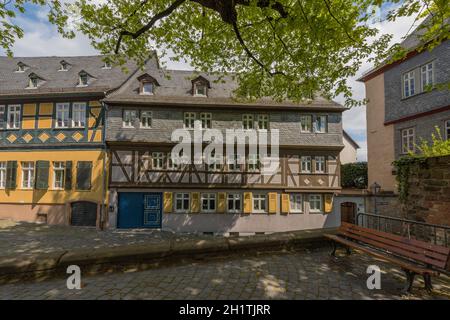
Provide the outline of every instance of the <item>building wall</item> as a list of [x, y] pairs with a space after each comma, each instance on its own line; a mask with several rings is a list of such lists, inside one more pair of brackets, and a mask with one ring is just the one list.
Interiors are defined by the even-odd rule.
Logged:
[[392, 173], [393, 168], [391, 163], [395, 160], [394, 153], [394, 125], [384, 125], [385, 115], [384, 92], [384, 75], [381, 74], [365, 82], [366, 90], [366, 97], [368, 100], [366, 111], [367, 123], [368, 162], [368, 184], [369, 186], [376, 182], [380, 185], [383, 191], [396, 191], [396, 186], [395, 177]]
[[[406, 98], [402, 98], [402, 75], [407, 72], [428, 62], [434, 61], [435, 75], [435, 83], [445, 84], [450, 81], [450, 40], [447, 40], [432, 50], [433, 51], [426, 50], [385, 71], [384, 75], [385, 83], [384, 91], [386, 107], [385, 120], [386, 122], [399, 119], [408, 116], [432, 110], [450, 105], [450, 90], [443, 88], [439, 89], [435, 89], [430, 92], [425, 92]], [[416, 91], [419, 87], [421, 83], [416, 83]]]
[[341, 164], [352, 163], [358, 162], [357, 161], [357, 150], [354, 145], [343, 136], [343, 140], [344, 148], [340, 153], [340, 160]]

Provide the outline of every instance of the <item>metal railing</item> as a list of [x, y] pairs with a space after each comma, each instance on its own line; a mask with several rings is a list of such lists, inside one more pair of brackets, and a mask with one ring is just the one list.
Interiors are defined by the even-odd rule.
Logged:
[[406, 237], [433, 243], [439, 245], [450, 247], [450, 226], [432, 224], [411, 220], [388, 216], [368, 213], [358, 213], [356, 216], [356, 224], [364, 227], [400, 235]]

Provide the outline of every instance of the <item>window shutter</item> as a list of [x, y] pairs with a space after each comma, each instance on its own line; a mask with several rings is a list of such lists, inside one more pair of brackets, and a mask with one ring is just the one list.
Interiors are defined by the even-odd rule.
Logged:
[[325, 207], [324, 209], [325, 213], [330, 213], [332, 212], [333, 202], [333, 195], [331, 194], [326, 194], [325, 197]]
[[289, 213], [290, 204], [289, 195], [290, 194], [283, 193], [282, 196], [282, 205], [281, 212], [284, 213]]
[[270, 192], [272, 193], [268, 193], [269, 199], [269, 211], [268, 209], [269, 214], [276, 214], [277, 208], [277, 193], [275, 192]]
[[244, 208], [243, 212], [247, 214], [250, 214], [252, 211], [252, 193], [250, 192], [244, 192]]
[[77, 175], [76, 188], [79, 190], [90, 190], [91, 188], [92, 163], [93, 162], [87, 161], [79, 161], [77, 164]]
[[196, 213], [200, 212], [200, 193], [196, 192], [192, 192], [194, 193], [191, 193], [191, 213]]
[[6, 189], [15, 189], [16, 187], [17, 166], [17, 161], [7, 161], [6, 180]]
[[64, 189], [67, 190], [71, 190], [72, 188], [72, 161], [66, 161], [65, 166], [65, 174]]
[[37, 161], [36, 164], [35, 188], [43, 190], [48, 189], [49, 168], [49, 161]]
[[168, 213], [172, 212], [173, 205], [172, 204], [172, 196], [173, 196], [172, 192], [164, 192], [163, 207], [163, 209], [164, 213]]
[[224, 192], [219, 192], [218, 195], [218, 201], [217, 212], [219, 213], [223, 213], [225, 212], [226, 202], [226, 193]]

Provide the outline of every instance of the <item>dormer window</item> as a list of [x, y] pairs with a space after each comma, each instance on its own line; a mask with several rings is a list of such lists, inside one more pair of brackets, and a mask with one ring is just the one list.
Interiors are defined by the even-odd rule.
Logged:
[[27, 89], [35, 89], [39, 87], [44, 80], [45, 82], [45, 80], [34, 73], [31, 73], [29, 76], [29, 81]]
[[60, 67], [59, 71], [68, 71], [68, 70], [70, 66], [71, 65], [67, 62], [63, 60], [60, 63]]
[[107, 60], [105, 61], [104, 62], [102, 69], [111, 69], [111, 63]]
[[30, 77], [29, 80], [29, 88], [37, 88], [38, 85], [38, 81], [37, 77]]
[[17, 66], [16, 72], [24, 72], [30, 67], [24, 63], [20, 62], [19, 63], [18, 61]]
[[83, 87], [88, 86], [91, 81], [91, 80], [93, 77], [83, 70], [78, 73], [79, 77], [78, 84], [77, 86], [79, 87]]
[[201, 76], [200, 76], [193, 80], [192, 81], [192, 92], [194, 96], [206, 97], [208, 94], [208, 88], [210, 88], [210, 84], [208, 80], [205, 78]]
[[155, 87], [160, 85], [159, 84], [156, 80], [156, 79], [147, 74], [143, 74], [137, 78], [140, 83], [139, 94], [144, 95], [153, 95], [155, 90]]

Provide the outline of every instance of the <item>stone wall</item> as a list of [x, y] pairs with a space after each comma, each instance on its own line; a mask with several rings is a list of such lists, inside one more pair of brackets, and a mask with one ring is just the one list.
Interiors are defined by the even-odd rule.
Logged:
[[403, 210], [407, 219], [415, 220], [433, 224], [450, 225], [450, 156], [444, 156], [427, 159], [426, 163], [418, 164], [411, 168], [411, 174], [409, 180], [409, 192], [407, 200], [404, 205]]

